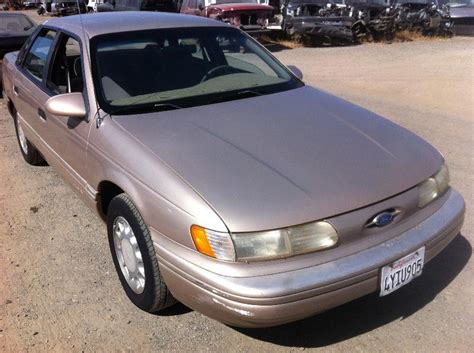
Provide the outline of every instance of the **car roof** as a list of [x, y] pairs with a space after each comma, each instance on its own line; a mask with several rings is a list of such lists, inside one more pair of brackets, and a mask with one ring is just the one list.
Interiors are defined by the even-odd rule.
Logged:
[[203, 17], [169, 13], [157, 12], [132, 11], [122, 12], [108, 12], [92, 14], [63, 17], [49, 20], [43, 24], [47, 27], [52, 27], [69, 31], [80, 37], [84, 37], [84, 33], [90, 38], [103, 34], [125, 32], [140, 30], [168, 28], [209, 27], [227, 27], [229, 25], [222, 22], [209, 19]]

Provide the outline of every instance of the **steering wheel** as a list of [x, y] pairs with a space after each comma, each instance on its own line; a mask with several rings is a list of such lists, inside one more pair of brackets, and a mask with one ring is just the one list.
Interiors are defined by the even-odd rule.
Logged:
[[239, 70], [231, 66], [227, 65], [219, 65], [209, 70], [203, 77], [200, 82], [204, 82], [210, 79], [215, 77], [232, 73], [238, 72]]

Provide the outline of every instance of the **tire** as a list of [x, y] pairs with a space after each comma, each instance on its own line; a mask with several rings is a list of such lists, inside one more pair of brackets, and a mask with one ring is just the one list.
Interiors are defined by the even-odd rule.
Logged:
[[15, 111], [14, 116], [14, 121], [17, 140], [18, 141], [21, 153], [24, 159], [28, 164], [37, 166], [38, 165], [45, 165], [46, 162], [40, 153], [32, 143], [28, 140], [24, 134], [20, 121], [18, 118], [18, 115]]
[[[128, 196], [124, 194], [120, 194], [112, 199], [109, 205], [107, 215], [107, 225], [109, 244], [115, 267], [121, 283], [129, 299], [139, 308], [150, 313], [155, 313], [176, 303], [176, 301], [168, 289], [161, 275], [149, 230], [137, 209]], [[121, 239], [116, 235], [117, 233], [122, 234]], [[142, 258], [136, 256], [138, 250]], [[134, 240], [128, 237], [134, 236]]]

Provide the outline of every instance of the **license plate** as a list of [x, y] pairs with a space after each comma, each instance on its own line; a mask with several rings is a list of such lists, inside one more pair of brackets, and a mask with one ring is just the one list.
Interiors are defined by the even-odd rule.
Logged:
[[421, 275], [424, 263], [425, 247], [422, 247], [416, 251], [382, 268], [381, 275], [381, 285], [380, 296], [384, 296], [391, 293], [410, 282], [413, 279]]

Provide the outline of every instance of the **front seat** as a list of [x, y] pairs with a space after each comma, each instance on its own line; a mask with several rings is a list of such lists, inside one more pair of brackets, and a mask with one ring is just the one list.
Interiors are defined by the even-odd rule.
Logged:
[[82, 92], [84, 87], [83, 82], [82, 72], [81, 61], [81, 57], [79, 56], [74, 60], [73, 67], [73, 71], [74, 77], [71, 81], [70, 86], [71, 84], [71, 92]]

